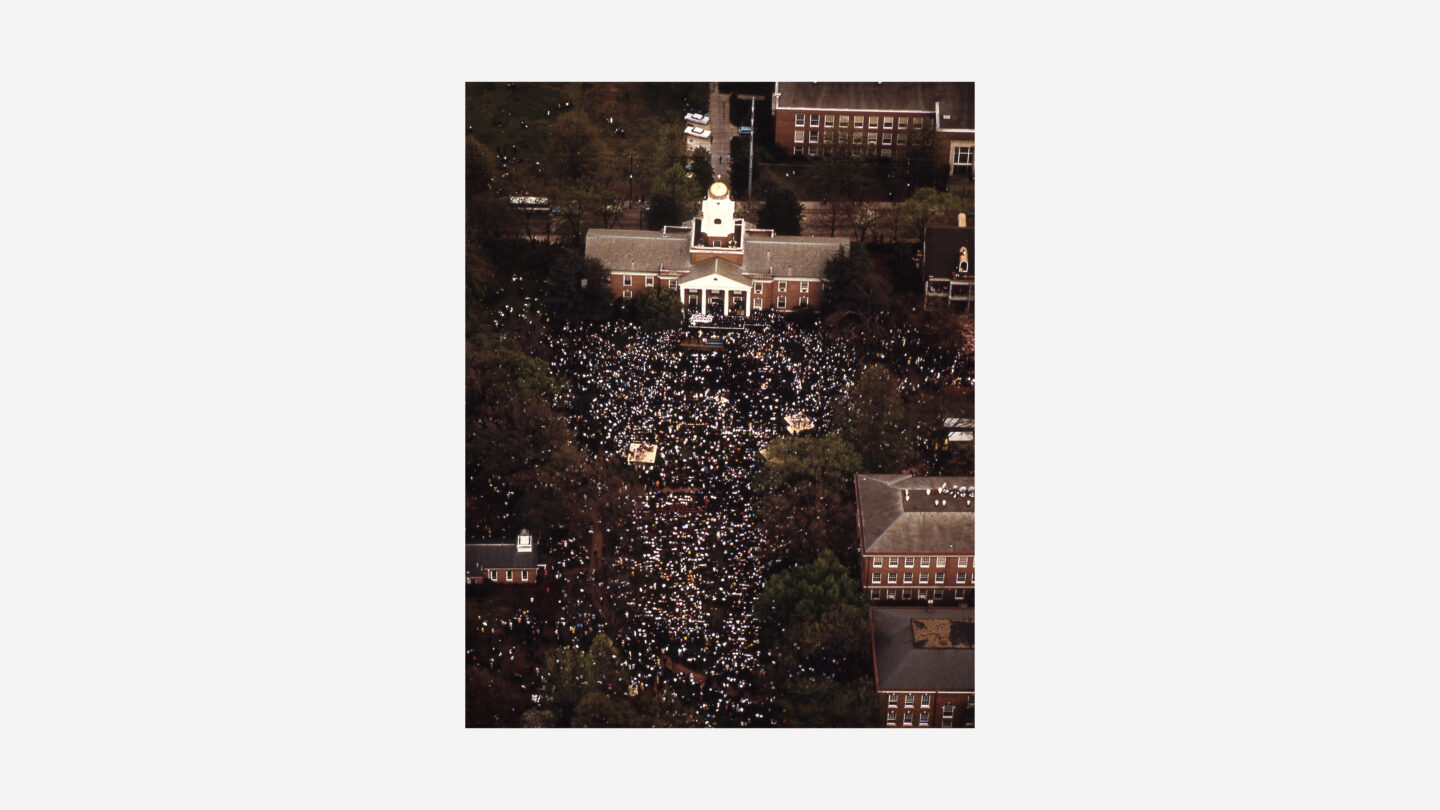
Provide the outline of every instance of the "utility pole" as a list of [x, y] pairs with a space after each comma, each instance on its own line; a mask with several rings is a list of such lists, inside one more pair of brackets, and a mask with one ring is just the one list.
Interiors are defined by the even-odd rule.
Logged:
[[756, 99], [752, 96], [752, 107], [750, 123], [749, 167], [747, 175], [747, 202], [752, 202], [754, 151], [755, 106]]

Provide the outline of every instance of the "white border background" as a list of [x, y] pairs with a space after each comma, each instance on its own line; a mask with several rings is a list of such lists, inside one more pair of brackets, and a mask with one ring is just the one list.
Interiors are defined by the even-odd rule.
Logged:
[[[926, 805], [1143, 807], [1433, 805], [1424, 745], [1434, 730], [1433, 525], [1436, 169], [1430, 27], [1391, 6], [1236, 4], [1168, 11], [1149, 3], [1035, 7], [756, 8], [710, 23], [700, 7], [518, 7], [255, 3], [229, 10], [146, 3], [7, 8], [0, 32], [5, 122], [0, 138], [0, 339], [6, 408], [0, 425], [8, 788], [17, 806], [553, 806], [568, 798], [610, 805]], [[461, 606], [463, 301], [461, 133], [464, 80], [949, 79], [978, 81], [978, 246], [987, 268], [979, 326], [984, 621], [978, 729], [956, 733], [466, 731], [462, 726]]]

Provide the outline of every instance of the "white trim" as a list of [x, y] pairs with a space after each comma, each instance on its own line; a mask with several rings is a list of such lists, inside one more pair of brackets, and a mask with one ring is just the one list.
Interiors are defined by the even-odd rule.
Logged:
[[890, 112], [898, 115], [903, 113], [913, 115], [917, 114], [929, 116], [934, 114], [936, 110], [930, 109], [868, 108], [845, 108], [823, 107], [788, 107], [781, 105], [776, 105], [773, 109], [777, 112], [784, 110], [804, 110], [808, 113], [811, 110], [829, 111], [837, 114], [842, 113], [869, 113], [873, 112], [880, 113]]

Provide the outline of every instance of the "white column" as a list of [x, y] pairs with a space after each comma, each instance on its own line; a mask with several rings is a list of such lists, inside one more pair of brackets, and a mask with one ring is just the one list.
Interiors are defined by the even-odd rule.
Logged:
[[722, 313], [728, 316], [729, 294], [729, 290], [722, 290]]
[[754, 287], [746, 289], [745, 294], [745, 310], [744, 314], [748, 317], [751, 312], [751, 295]]

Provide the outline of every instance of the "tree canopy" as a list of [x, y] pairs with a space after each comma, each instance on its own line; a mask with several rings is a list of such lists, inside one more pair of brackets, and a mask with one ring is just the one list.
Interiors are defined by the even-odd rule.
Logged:
[[782, 436], [766, 446], [766, 462], [752, 484], [756, 491], [767, 492], [804, 480], [818, 481], [823, 480], [833, 483], [846, 481], [861, 469], [862, 458], [851, 444], [840, 436]]
[[636, 322], [648, 331], [658, 331], [683, 326], [683, 316], [678, 292], [669, 288], [647, 288], [636, 296], [634, 306]]
[[775, 186], [764, 191], [763, 203], [758, 212], [759, 227], [764, 228], [773, 228], [779, 235], [800, 235], [804, 216], [804, 208], [793, 190], [787, 187]]
[[860, 454], [864, 469], [879, 472], [899, 472], [915, 463], [917, 455], [909, 426], [907, 404], [899, 389], [899, 382], [895, 375], [883, 366], [866, 366], [838, 405], [835, 420], [841, 436], [851, 443]]

